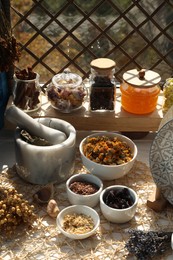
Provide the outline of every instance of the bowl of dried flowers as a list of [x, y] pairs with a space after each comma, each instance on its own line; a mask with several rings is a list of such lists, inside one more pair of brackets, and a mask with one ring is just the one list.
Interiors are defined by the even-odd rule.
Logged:
[[64, 235], [69, 238], [74, 239], [84, 239], [89, 237], [95, 234], [100, 224], [100, 218], [98, 214], [95, 210], [90, 207], [83, 205], [74, 205], [65, 208], [61, 210], [57, 217], [57, 226], [59, 231]]
[[98, 132], [100, 133], [95, 133], [84, 138], [81, 142], [79, 146], [81, 157], [83, 164], [89, 172], [103, 180], [112, 180], [120, 178], [127, 174], [131, 169], [136, 159], [137, 155], [137, 147], [133, 141], [129, 138], [121, 134], [113, 132]]

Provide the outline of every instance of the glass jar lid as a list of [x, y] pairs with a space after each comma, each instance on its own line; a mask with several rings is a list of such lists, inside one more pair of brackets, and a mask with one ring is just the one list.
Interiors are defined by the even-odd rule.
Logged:
[[63, 73], [56, 74], [54, 77], [53, 75], [52, 82], [55, 87], [65, 88], [67, 87], [74, 88], [78, 86], [82, 83], [82, 78], [78, 75], [74, 73], [71, 73], [70, 68], [69, 70], [68, 68], [64, 70]]
[[161, 80], [161, 78], [159, 74], [158, 73], [151, 70], [143, 69], [140, 70], [134, 69], [128, 71], [123, 74], [123, 80], [129, 84], [135, 87], [138, 87], [149, 88], [153, 86], [158, 84]]

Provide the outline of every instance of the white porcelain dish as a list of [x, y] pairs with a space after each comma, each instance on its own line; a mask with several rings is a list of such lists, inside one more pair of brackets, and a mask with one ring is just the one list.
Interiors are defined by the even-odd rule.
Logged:
[[[81, 156], [82, 161], [87, 170], [98, 177], [103, 180], [112, 180], [120, 178], [127, 174], [131, 169], [132, 168], [137, 156], [137, 147], [133, 141], [127, 137], [123, 135], [117, 133], [111, 132], [99, 132], [88, 136], [82, 140], [79, 146], [79, 148]], [[126, 142], [127, 144], [131, 149], [133, 157], [132, 160], [126, 163], [119, 165], [105, 165], [97, 163], [89, 159], [84, 155], [83, 150], [83, 146], [89, 137], [95, 137], [97, 136], [101, 136], [116, 137], [121, 141]]]
[[156, 184], [161, 190], [164, 197], [173, 205], [173, 120], [169, 120], [165, 125], [163, 125], [157, 133], [154, 139], [150, 149], [149, 158], [149, 162], [151, 171], [154, 181]]
[[[65, 208], [62, 210], [60, 212], [57, 217], [57, 226], [58, 228], [61, 232], [63, 234], [67, 237], [73, 239], [84, 239], [89, 237], [95, 234], [98, 227], [99, 227], [100, 223], [100, 218], [98, 214], [95, 210], [90, 207], [83, 205], [74, 205]], [[93, 219], [94, 224], [94, 228], [89, 232], [81, 234], [75, 234], [66, 232], [63, 228], [63, 221], [64, 217], [68, 214], [72, 214], [74, 213], [79, 214], [83, 214], [89, 216]]]
[[[97, 177], [93, 175], [89, 174], [81, 173], [83, 174], [76, 174], [70, 177], [66, 182], [66, 189], [69, 202], [74, 205], [85, 205], [91, 207], [95, 207], [99, 202], [100, 194], [103, 188], [103, 184], [101, 180]], [[95, 185], [99, 188], [97, 192], [93, 193], [94, 194], [86, 195], [78, 194], [74, 192], [70, 189], [70, 185], [74, 182], [76, 182], [77, 181], [90, 183]]]
[[[109, 222], [116, 223], [121, 223], [119, 224], [125, 223], [129, 221], [134, 217], [136, 210], [138, 201], [138, 197], [135, 191], [132, 189], [126, 186], [120, 185], [115, 185], [107, 187], [103, 190], [100, 196], [100, 205], [101, 211], [103, 215]], [[133, 200], [133, 205], [127, 208], [121, 209], [114, 208], [109, 206], [105, 203], [105, 198], [108, 193], [113, 190], [121, 190], [125, 188], [129, 190], [131, 197]]]

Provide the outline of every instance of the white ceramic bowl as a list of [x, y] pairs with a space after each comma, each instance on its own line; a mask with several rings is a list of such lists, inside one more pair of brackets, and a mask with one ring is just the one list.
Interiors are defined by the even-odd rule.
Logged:
[[[69, 202], [74, 205], [85, 205], [91, 207], [95, 207], [99, 202], [100, 195], [103, 188], [103, 184], [101, 180], [97, 177], [93, 175], [89, 174], [81, 173], [83, 174], [77, 174], [70, 177], [66, 182], [66, 189]], [[97, 185], [99, 189], [98, 191], [92, 194], [88, 195], [77, 194], [70, 189], [70, 185], [76, 181], [81, 181]]]
[[[100, 218], [98, 214], [95, 210], [90, 207], [83, 205], [74, 205], [65, 208], [61, 211], [60, 212], [57, 217], [57, 226], [60, 231], [67, 237], [71, 238], [72, 239], [84, 239], [94, 234], [95, 234], [96, 231], [100, 224]], [[93, 219], [94, 224], [94, 228], [89, 232], [81, 234], [74, 234], [66, 232], [63, 228], [63, 221], [64, 217], [68, 214], [72, 214], [74, 213], [79, 214], [83, 214], [89, 216]]]
[[[116, 223], [125, 223], [129, 221], [133, 218], [135, 214], [138, 201], [138, 197], [135, 191], [132, 189], [126, 186], [120, 185], [114, 185], [108, 187], [103, 190], [100, 196], [100, 208], [103, 215], [109, 222]], [[108, 193], [112, 190], [121, 190], [125, 188], [127, 188], [130, 193], [132, 200], [133, 198], [133, 203], [130, 207], [122, 209], [118, 209], [108, 206], [105, 202], [105, 198]]]
[[[131, 169], [136, 159], [137, 153], [137, 147], [133, 141], [127, 137], [123, 135], [117, 133], [111, 132], [98, 132], [100, 133], [95, 133], [83, 139], [80, 144], [79, 147], [80, 152], [82, 161], [87, 170], [98, 177], [103, 180], [112, 180], [120, 178], [127, 174]], [[88, 137], [95, 137], [97, 136], [101, 136], [116, 137], [121, 141], [126, 142], [127, 144], [131, 149], [133, 156], [132, 160], [126, 163], [119, 165], [105, 165], [97, 163], [89, 159], [84, 155], [83, 150], [83, 146], [86, 142]]]
[[52, 118], [39, 118], [38, 121], [43, 124], [52, 128], [60, 130], [67, 135], [67, 139], [63, 142], [59, 144], [47, 146], [38, 146], [30, 144], [22, 140], [20, 133], [22, 129], [17, 128], [15, 132], [15, 146], [16, 166], [18, 174], [26, 181], [35, 184], [45, 184], [53, 182], [59, 183], [65, 181], [73, 174], [75, 166], [76, 137], [76, 130], [72, 125], [65, 121], [60, 119]]

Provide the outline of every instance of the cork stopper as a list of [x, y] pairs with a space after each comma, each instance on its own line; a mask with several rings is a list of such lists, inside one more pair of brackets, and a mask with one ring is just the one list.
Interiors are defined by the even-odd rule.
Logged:
[[90, 64], [91, 68], [98, 70], [109, 70], [115, 68], [116, 64], [113, 60], [106, 58], [100, 58], [96, 59], [92, 61], [91, 62]]
[[148, 88], [157, 85], [161, 80], [161, 78], [159, 74], [151, 70], [142, 69], [139, 71], [136, 69], [132, 69], [134, 70], [130, 70], [124, 73], [123, 76], [124, 81], [131, 85], [135, 87], [139, 87]]

